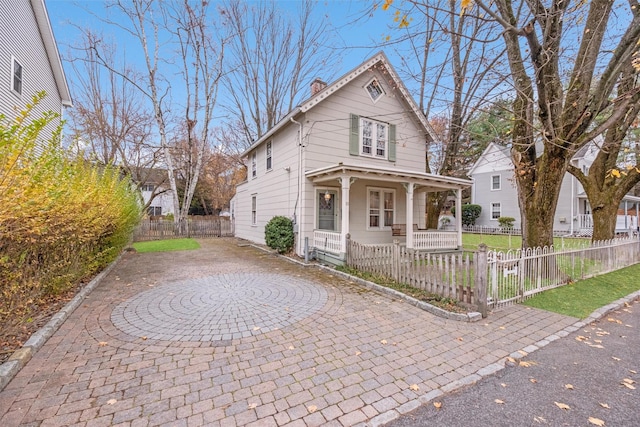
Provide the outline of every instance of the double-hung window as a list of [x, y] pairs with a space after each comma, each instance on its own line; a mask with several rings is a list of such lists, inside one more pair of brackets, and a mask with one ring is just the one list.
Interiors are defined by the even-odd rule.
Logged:
[[500, 190], [501, 188], [501, 176], [499, 175], [492, 175], [491, 178], [491, 190]]
[[367, 229], [388, 229], [394, 223], [395, 213], [395, 191], [390, 189], [370, 188], [368, 190], [368, 216]]
[[495, 220], [496, 220], [501, 217], [501, 203], [492, 203], [491, 206], [491, 218]]
[[251, 224], [253, 225], [257, 225], [257, 194], [256, 196], [255, 194], [251, 196]]
[[255, 150], [252, 154], [251, 159], [251, 174], [252, 178], [256, 178], [257, 176], [257, 153]]
[[272, 169], [272, 143], [270, 140], [266, 145], [266, 170], [268, 171]]
[[12, 57], [11, 85], [12, 90], [16, 93], [20, 95], [22, 94], [23, 78], [23, 69], [20, 63], [16, 59]]

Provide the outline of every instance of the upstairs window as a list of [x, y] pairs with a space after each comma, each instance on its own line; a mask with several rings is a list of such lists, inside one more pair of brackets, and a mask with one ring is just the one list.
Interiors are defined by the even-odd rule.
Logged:
[[271, 171], [272, 167], [272, 143], [271, 141], [266, 144], [266, 169]]
[[20, 63], [14, 58], [12, 58], [12, 78], [11, 82], [12, 86], [11, 86], [13, 91], [20, 95], [22, 94], [23, 73], [23, 69]]
[[142, 191], [146, 191], [150, 192], [154, 191], [155, 188], [153, 184], [143, 184], [141, 188]]
[[385, 93], [382, 87], [379, 82], [376, 78], [373, 78], [365, 87], [369, 95], [374, 103], [380, 99]]
[[356, 156], [364, 156], [392, 161], [396, 161], [396, 127], [397, 126], [352, 114], [350, 116], [351, 126], [350, 126], [349, 149], [350, 154]]
[[257, 176], [257, 153], [255, 150], [252, 154], [251, 161], [251, 174], [252, 178], [256, 178]]
[[499, 175], [492, 175], [491, 178], [491, 190], [500, 190], [501, 188], [501, 176]]

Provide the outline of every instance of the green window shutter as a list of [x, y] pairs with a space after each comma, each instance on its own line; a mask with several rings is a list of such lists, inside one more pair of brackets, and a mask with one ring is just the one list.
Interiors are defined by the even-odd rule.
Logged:
[[389, 149], [388, 160], [391, 161], [396, 161], [396, 125], [391, 124], [390, 126], [389, 124]]
[[350, 114], [350, 124], [349, 147], [349, 151], [350, 155], [359, 156], [359, 115]]

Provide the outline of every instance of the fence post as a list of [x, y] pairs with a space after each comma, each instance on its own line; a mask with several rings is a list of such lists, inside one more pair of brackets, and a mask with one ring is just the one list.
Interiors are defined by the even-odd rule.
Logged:
[[345, 237], [345, 261], [347, 266], [351, 268], [351, 246], [350, 233], [347, 233]]
[[486, 244], [482, 243], [478, 247], [475, 278], [475, 288], [477, 292], [477, 304], [478, 310], [481, 314], [482, 318], [486, 318], [488, 314], [487, 305], [487, 264], [488, 266], [487, 257], [487, 248]]
[[392, 279], [399, 283], [400, 257], [400, 245], [398, 239], [394, 239], [393, 243], [392, 254]]

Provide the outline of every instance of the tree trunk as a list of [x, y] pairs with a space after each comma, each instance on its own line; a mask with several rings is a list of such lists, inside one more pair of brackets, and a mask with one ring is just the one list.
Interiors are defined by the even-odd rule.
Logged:
[[593, 226], [594, 224], [592, 239], [593, 242], [604, 240], [609, 240], [615, 237], [615, 230], [617, 219], [618, 204], [610, 203], [598, 203], [597, 207], [592, 207]]

